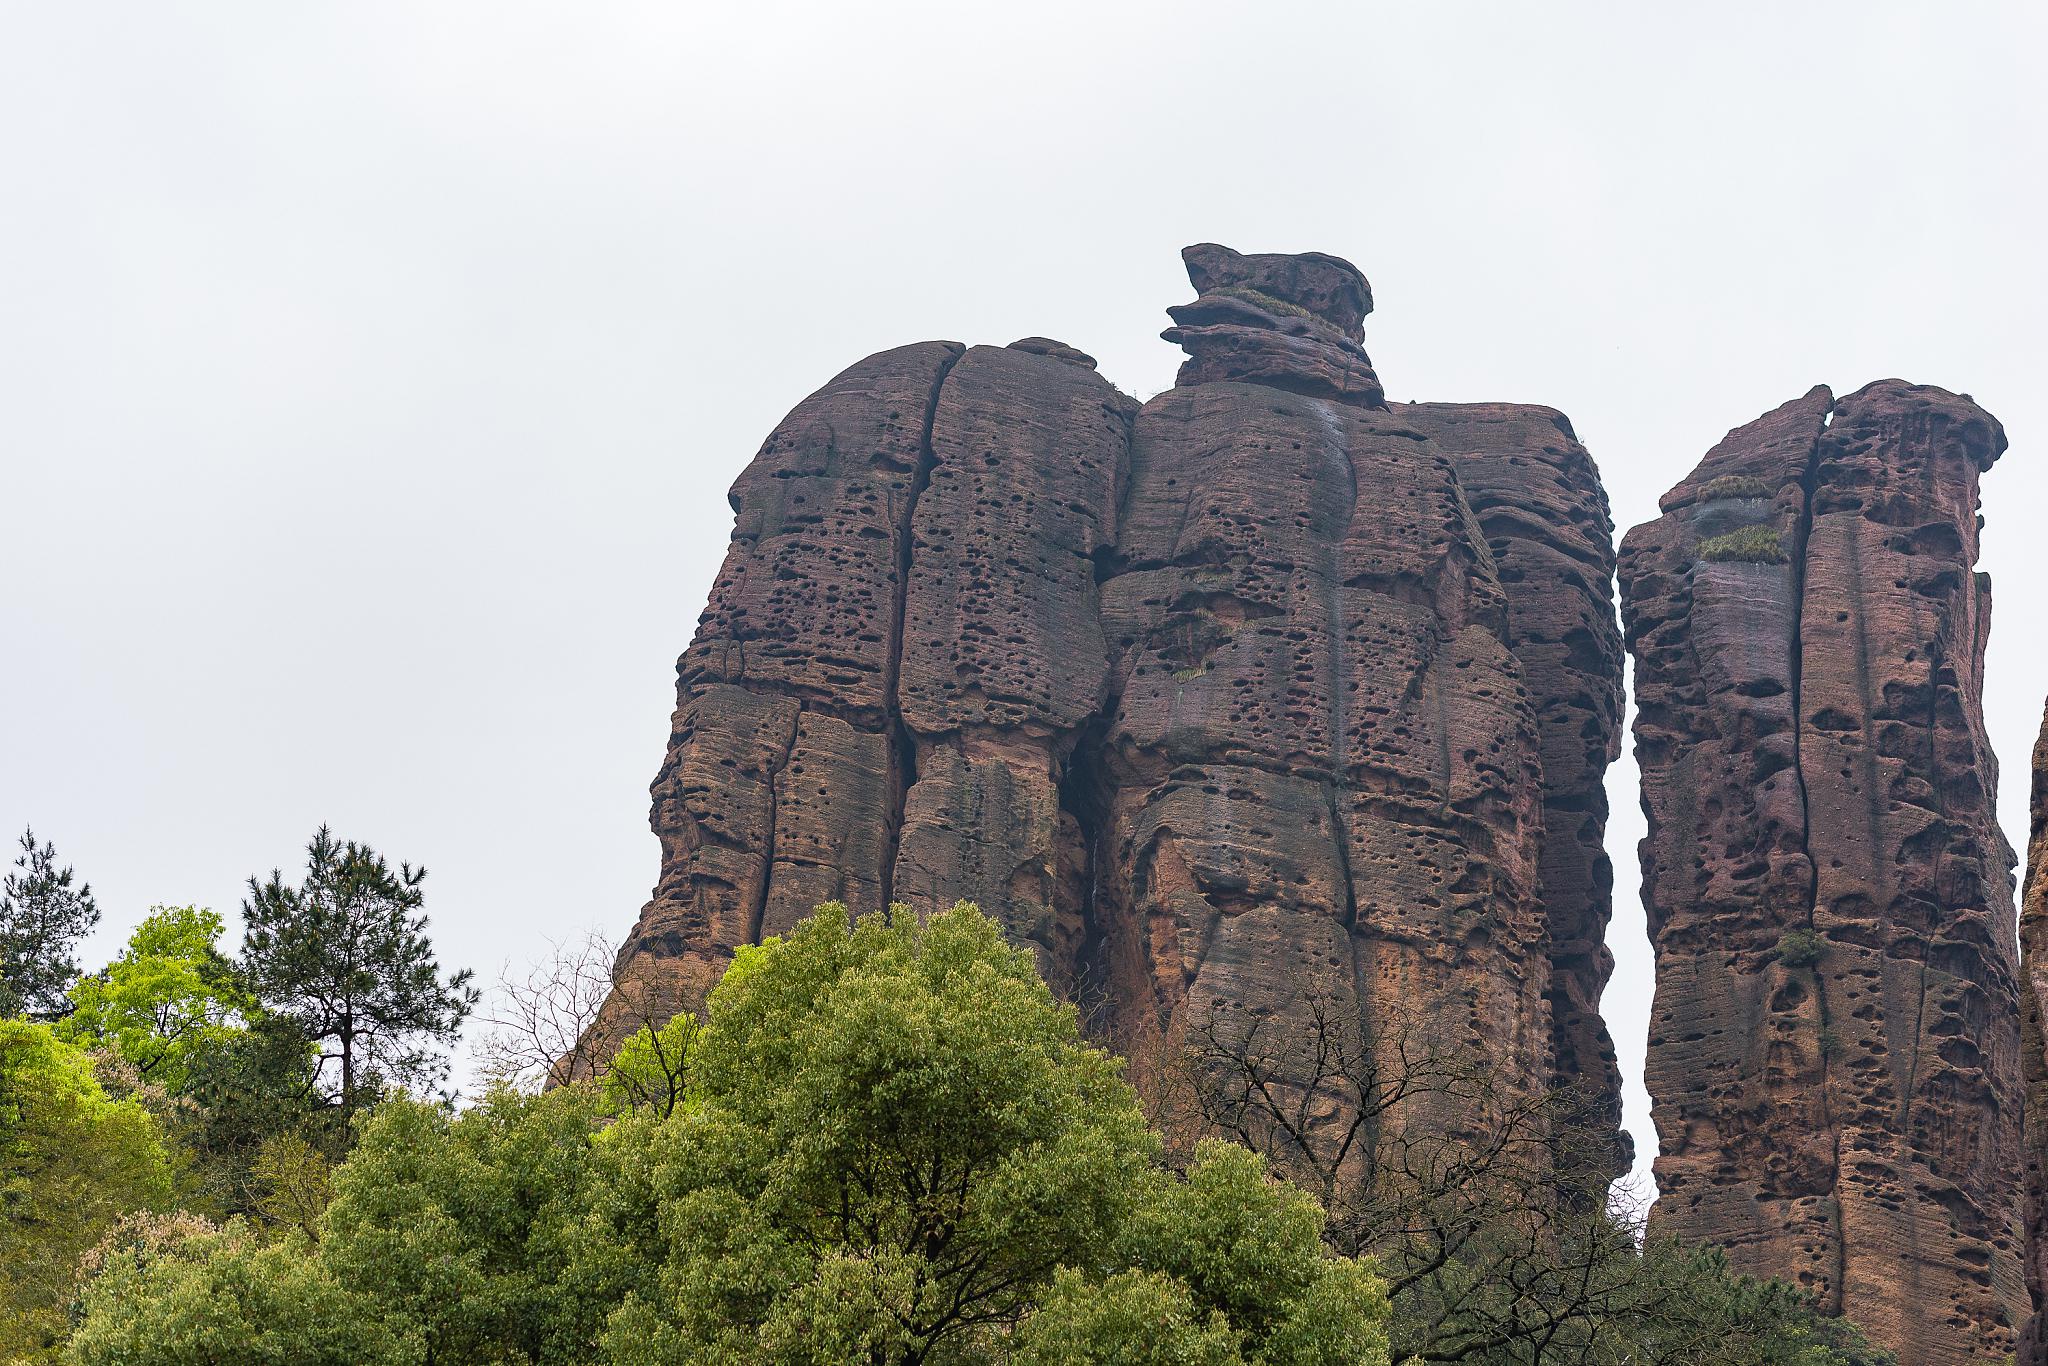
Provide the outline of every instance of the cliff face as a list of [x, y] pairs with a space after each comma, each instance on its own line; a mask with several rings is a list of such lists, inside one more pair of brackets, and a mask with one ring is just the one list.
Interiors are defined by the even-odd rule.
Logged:
[[2019, 923], [2025, 970], [2021, 1001], [2026, 1096], [2025, 1179], [2026, 1282], [2032, 1299], [2033, 1312], [2017, 1359], [2021, 1366], [2048, 1366], [2048, 1316], [2044, 1316], [2044, 1294], [2048, 1294], [2048, 1031], [2044, 1031], [2044, 1018], [2048, 1018], [2048, 715], [2044, 715], [2043, 728], [2032, 755], [2031, 832], [2027, 860], [2027, 876]]
[[1806, 1284], [1908, 1361], [1937, 1363], [1995, 1360], [2012, 1350], [2025, 1310], [2020, 1241], [2020, 1049], [2009, 852], [1993, 818], [1996, 769], [1980, 713], [1990, 585], [1976, 573], [1978, 479], [2005, 448], [1999, 424], [1965, 397], [1885, 380], [1838, 401], [1820, 388], [1731, 433], [1622, 545], [1623, 614], [1636, 664], [1638, 749], [1650, 832], [1640, 851], [1658, 977], [1646, 1074], [1659, 1133], [1657, 1231], [1724, 1246], [1740, 1269]]
[[1098, 377], [1086, 355], [1041, 337], [1000, 348], [929, 342], [870, 357], [797, 406], [734, 486], [735, 538], [679, 675], [678, 708], [653, 800], [663, 873], [622, 954], [610, 1029], [699, 1001], [738, 945], [779, 931], [827, 899], [861, 910], [972, 899], [1000, 918], [1151, 1084], [1153, 1062], [1199, 1017], [1286, 1010], [1314, 991], [1379, 1039], [1422, 1033], [1433, 1048], [1489, 1060], [1521, 1090], [1572, 1084], [1588, 1092], [1610, 1165], [1624, 1163], [1613, 1052], [1598, 1014], [1609, 898], [1601, 776], [1617, 745], [1619, 646], [1611, 608], [1612, 534], [1596, 470], [1559, 413], [1510, 405], [1389, 405], [1361, 342], [1371, 291], [1355, 268], [1328, 255], [1244, 255], [1206, 244], [1184, 253], [1197, 294], [1164, 335], [1189, 352], [1176, 387], [1140, 407]]
[[1249, 282], [1213, 284], [1167, 334], [1192, 350], [1177, 387], [1146, 404], [1134, 424], [1128, 493], [1117, 561], [1101, 590], [1116, 693], [1104, 740], [1106, 866], [1095, 914], [1104, 936], [1112, 1036], [1145, 1067], [1158, 1048], [1218, 1014], [1248, 1019], [1297, 1009], [1311, 991], [1391, 1045], [1404, 1036], [1473, 1059], [1493, 1056], [1516, 1087], [1549, 1075], [1548, 980], [1537, 880], [1540, 797], [1534, 718], [1520, 666], [1506, 647], [1507, 603], [1482, 530], [1461, 493], [1455, 465], [1401, 409], [1387, 413], [1357, 347], [1355, 314], [1299, 320], [1264, 301], [1281, 283], [1248, 269]]
[[1596, 467], [1561, 412], [1527, 405], [1432, 403], [1400, 409], [1453, 459], [1465, 496], [1487, 537], [1507, 600], [1506, 642], [1523, 669], [1538, 728], [1542, 799], [1539, 884], [1550, 973], [1548, 998], [1554, 1087], [1575, 1089], [1596, 1138], [1611, 1141], [1606, 1167], [1616, 1177], [1630, 1166], [1633, 1147], [1621, 1130], [1621, 1080], [1612, 1040], [1600, 1011], [1600, 998], [1614, 966], [1605, 936], [1611, 910], [1613, 870], [1605, 849], [1607, 767], [1620, 753], [1624, 654], [1614, 608], [1615, 549], [1611, 517]]

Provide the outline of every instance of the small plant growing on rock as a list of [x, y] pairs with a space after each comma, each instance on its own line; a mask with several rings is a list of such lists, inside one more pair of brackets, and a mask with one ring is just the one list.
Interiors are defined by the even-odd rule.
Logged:
[[1787, 932], [1778, 943], [1779, 960], [1788, 968], [1797, 969], [1813, 967], [1818, 963], [1822, 955], [1824, 945], [1819, 935], [1813, 929], [1801, 927]]
[[1250, 303], [1270, 313], [1313, 320], [1317, 317], [1312, 311], [1302, 306], [1248, 286], [1238, 285], [1227, 285], [1212, 289], [1209, 293], [1237, 299]]
[[1698, 547], [1698, 558], [1703, 561], [1786, 564], [1788, 558], [1782, 546], [1780, 535], [1775, 528], [1762, 525], [1742, 528], [1701, 542]]
[[1700, 494], [1701, 501], [1711, 501], [1723, 499], [1767, 499], [1775, 496], [1775, 489], [1764, 479], [1753, 476], [1728, 475], [1716, 478], [1705, 485]]

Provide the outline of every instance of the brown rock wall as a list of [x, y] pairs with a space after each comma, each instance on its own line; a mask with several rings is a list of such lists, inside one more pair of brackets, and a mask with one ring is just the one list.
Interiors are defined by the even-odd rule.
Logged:
[[2021, 994], [2023, 1065], [2026, 1088], [2024, 1164], [2026, 1252], [2025, 1277], [2033, 1308], [2017, 1358], [2021, 1366], [2048, 1366], [2048, 1263], [2048, 1032], [2042, 1025], [2048, 1013], [2048, 715], [2044, 715], [2042, 730], [2032, 753], [2031, 825], [2025, 888], [2019, 922], [2024, 971]]
[[1544, 795], [1539, 877], [1551, 975], [1548, 992], [1555, 1085], [1580, 1091], [1591, 1131], [1613, 1143], [1604, 1160], [1616, 1177], [1630, 1166], [1630, 1145], [1621, 1130], [1621, 1078], [1612, 1041], [1600, 1011], [1601, 995], [1614, 967], [1605, 936], [1611, 913], [1613, 870], [1604, 845], [1608, 808], [1604, 774], [1621, 749], [1623, 655], [1613, 596], [1615, 549], [1607, 500], [1594, 463], [1561, 412], [1531, 405], [1429, 403], [1398, 409], [1454, 460], [1460, 485], [1488, 540], [1507, 600], [1507, 643], [1523, 668], [1536, 714]]
[[1656, 1228], [1725, 1247], [1741, 1269], [1806, 1284], [1908, 1361], [1939, 1363], [1996, 1360], [2011, 1350], [2024, 1311], [2018, 1236], [2019, 1049], [2009, 852], [1994, 820], [1995, 766], [1981, 720], [1981, 656], [1988, 626], [1988, 583], [1975, 574], [1978, 478], [2005, 446], [1996, 423], [1966, 398], [1886, 380], [1835, 403], [1820, 389], [1733, 433], [1664, 502], [1665, 516], [1630, 533], [1621, 552], [1624, 615], [1637, 661], [1638, 745], [1650, 831], [1641, 851], [1658, 972], [1647, 1075], [1661, 1140]]
[[1617, 1078], [1598, 1012], [1610, 878], [1600, 854], [1600, 774], [1614, 751], [1618, 660], [1611, 609], [1611, 534], [1596, 472], [1559, 414], [1509, 405], [1386, 406], [1361, 340], [1371, 292], [1359, 272], [1333, 256], [1245, 256], [1208, 244], [1185, 253], [1198, 299], [1171, 311], [1188, 358], [1179, 385], [1141, 408], [1098, 377], [1088, 356], [1044, 337], [997, 348], [928, 343], [870, 357], [797, 407], [734, 486], [735, 540], [679, 673], [679, 707], [654, 799], [663, 875], [619, 961], [632, 1000], [661, 1014], [701, 998], [736, 946], [779, 931], [828, 898], [858, 910], [974, 899], [1035, 947], [1046, 974], [1147, 1071], [1189, 1022], [1210, 1012], [1284, 1012], [1313, 990], [1371, 1035], [1493, 1064], [1507, 1099], [1583, 1079], [1616, 1153]]

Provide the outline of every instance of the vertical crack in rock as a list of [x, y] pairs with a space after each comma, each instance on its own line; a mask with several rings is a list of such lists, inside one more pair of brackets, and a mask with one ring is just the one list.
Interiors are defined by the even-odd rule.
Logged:
[[915, 474], [896, 529], [895, 598], [885, 686], [892, 744], [890, 782], [892, 797], [887, 809], [883, 855], [880, 863], [882, 887], [881, 906], [885, 912], [893, 911], [895, 871], [908, 795], [916, 780], [916, 745], [902, 712], [900, 685], [917, 504], [929, 486], [937, 460], [933, 447], [932, 435], [943, 387], [960, 357], [957, 353], [947, 360], [934, 381], [923, 413]]
[[1093, 360], [1059, 342], [1031, 337], [1007, 347], [972, 347], [954, 368], [932, 418], [930, 478], [912, 524], [900, 692], [904, 726], [917, 758], [894, 868], [900, 899], [925, 908], [968, 895], [1038, 953], [1040, 968], [1057, 989], [1070, 989], [1086, 938], [1085, 831], [1060, 801], [1076, 740], [1102, 708], [1109, 670], [1098, 605], [1097, 562], [1116, 544], [1115, 508], [1128, 452], [1131, 402], [1095, 373]]
[[[1353, 270], [1328, 258], [1265, 258], [1194, 247], [1187, 256], [1199, 300], [1171, 310], [1178, 326], [1165, 334], [1191, 352], [1176, 388], [1148, 402], [1136, 421], [1119, 570], [1103, 584], [1103, 614], [1117, 653], [1115, 707], [1109, 731], [1112, 840], [1122, 903], [1112, 937], [1116, 1037], [1143, 1085], [1189, 1031], [1303, 1017], [1311, 993], [1331, 1020], [1392, 1056], [1406, 1043], [1493, 1071], [1508, 1092], [1487, 1101], [1509, 1106], [1552, 1076], [1543, 998], [1550, 976], [1535, 886], [1540, 780], [1533, 718], [1520, 664], [1505, 645], [1505, 597], [1450, 458], [1361, 377], [1359, 327], [1370, 295]], [[1460, 1128], [1482, 1118], [1445, 1102], [1443, 1114], [1399, 1118]], [[1334, 1135], [1346, 1127], [1342, 1104], [1317, 1110]]]
[[789, 731], [778, 756], [771, 761], [762, 773], [767, 797], [759, 874], [750, 896], [745, 943], [758, 943], [762, 937], [773, 869], [775, 865], [775, 841], [778, 775], [787, 767], [795, 744], [798, 714], [791, 717]]
[[1637, 740], [1650, 830], [1641, 851], [1658, 980], [1646, 1074], [1661, 1141], [1657, 1230], [1723, 1246], [1741, 1271], [1797, 1280], [1907, 1360], [1943, 1365], [2003, 1358], [2024, 1318], [2017, 1171], [2020, 1049], [2008, 850], [1994, 820], [1996, 766], [1983, 727], [1980, 687], [1989, 590], [1977, 574], [1978, 479], [2005, 447], [1997, 422], [1963, 396], [1884, 380], [1836, 402], [1820, 389], [1731, 434], [1663, 501], [1664, 517], [1631, 531], [1620, 554], [1628, 643], [1637, 660]]
[[[1810, 540], [1821, 441], [1833, 411], [1823, 412], [1798, 480], [1799, 504], [1791, 529], [1789, 554], [1792, 579], [1789, 655], [1792, 727], [1792, 773], [1798, 799], [1800, 849], [1808, 875], [1803, 930], [1819, 939], [1815, 911], [1820, 893], [1819, 864], [1812, 847], [1813, 826], [1811, 796], [1803, 762], [1805, 645], [1802, 627], [1805, 609], [1807, 550]], [[1827, 993], [1823, 986], [1814, 992], [1817, 1039], [1818, 1094], [1822, 1129], [1829, 1136], [1828, 1167], [1822, 1206], [1829, 1272], [1820, 1304], [1835, 1316], [1843, 1313], [1843, 1289], [1847, 1279], [1848, 1244], [1841, 1215], [1839, 1196], [1841, 1161], [1839, 1129], [1834, 1113], [1831, 1080], [1831, 1029]]]
[[933, 341], [879, 353], [847, 369], [789, 413], [736, 481], [729, 498], [736, 513], [732, 541], [691, 643], [677, 663], [678, 703], [649, 818], [662, 848], [661, 877], [619, 955], [617, 989], [595, 1028], [607, 1037], [700, 1002], [738, 945], [786, 929], [818, 902], [843, 898], [854, 911], [880, 908], [884, 885], [883, 851], [892, 793], [891, 681], [897, 638], [898, 526], [918, 477], [925, 412], [963, 347]]

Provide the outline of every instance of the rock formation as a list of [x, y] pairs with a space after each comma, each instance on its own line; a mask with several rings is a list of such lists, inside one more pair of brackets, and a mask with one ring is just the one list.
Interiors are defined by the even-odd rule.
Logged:
[[2048, 1258], [2048, 1031], [2043, 1028], [2048, 1015], [2048, 716], [2044, 716], [2043, 728], [2032, 755], [2031, 824], [2025, 891], [2019, 920], [2025, 977], [2021, 993], [2022, 1026], [2026, 1090], [2025, 1181], [2026, 1281], [2034, 1309], [2016, 1359], [2020, 1366], [2048, 1366]]
[[826, 899], [858, 911], [974, 899], [1034, 950], [1053, 985], [1082, 1001], [1092, 1024], [1140, 1063], [1207, 1012], [1284, 1012], [1308, 990], [1326, 993], [1376, 1038], [1421, 1031], [1435, 1046], [1486, 1059], [1522, 1090], [1569, 1084], [1587, 1091], [1611, 1169], [1625, 1165], [1613, 1051], [1598, 1012], [1610, 895], [1601, 777], [1617, 746], [1620, 662], [1607, 505], [1592, 463], [1558, 412], [1514, 405], [1388, 404], [1361, 340], [1372, 295], [1355, 267], [1328, 255], [1248, 255], [1205, 244], [1183, 253], [1197, 294], [1164, 335], [1189, 353], [1176, 387], [1141, 407], [1112, 388], [1079, 350], [1039, 337], [998, 348], [927, 342], [869, 357], [796, 407], [734, 485], [735, 536], [694, 640], [679, 662], [678, 707], [652, 804], [662, 875], [623, 952], [610, 1029], [698, 1001], [737, 946], [785, 928]]
[[1507, 598], [1507, 643], [1522, 666], [1535, 708], [1542, 780], [1541, 894], [1551, 979], [1548, 991], [1555, 1087], [1574, 1087], [1588, 1107], [1593, 1133], [1618, 1143], [1606, 1165], [1615, 1176], [1629, 1169], [1632, 1149], [1621, 1129], [1621, 1076], [1599, 1003], [1614, 962], [1606, 942], [1614, 872], [1605, 848], [1607, 766], [1620, 755], [1624, 652], [1614, 610], [1615, 553], [1612, 521], [1597, 469], [1561, 412], [1527, 405], [1433, 403], [1400, 409], [1455, 461], [1461, 486], [1489, 542]]
[[1977, 573], [1978, 481], [2006, 446], [2000, 425], [1965, 396], [1884, 380], [1838, 401], [1822, 387], [1729, 434], [1624, 542], [1619, 562], [1628, 644], [1636, 659], [1637, 739], [1649, 832], [1640, 852], [1658, 977], [1646, 1073], [1660, 1139], [1655, 1230], [1725, 1247], [1737, 1268], [1807, 1285], [1905, 1360], [1932, 1366], [2003, 1358], [2025, 1316], [2019, 1180], [2021, 1073], [2009, 851], [1994, 821], [1995, 764], [1980, 715], [1989, 582]]

